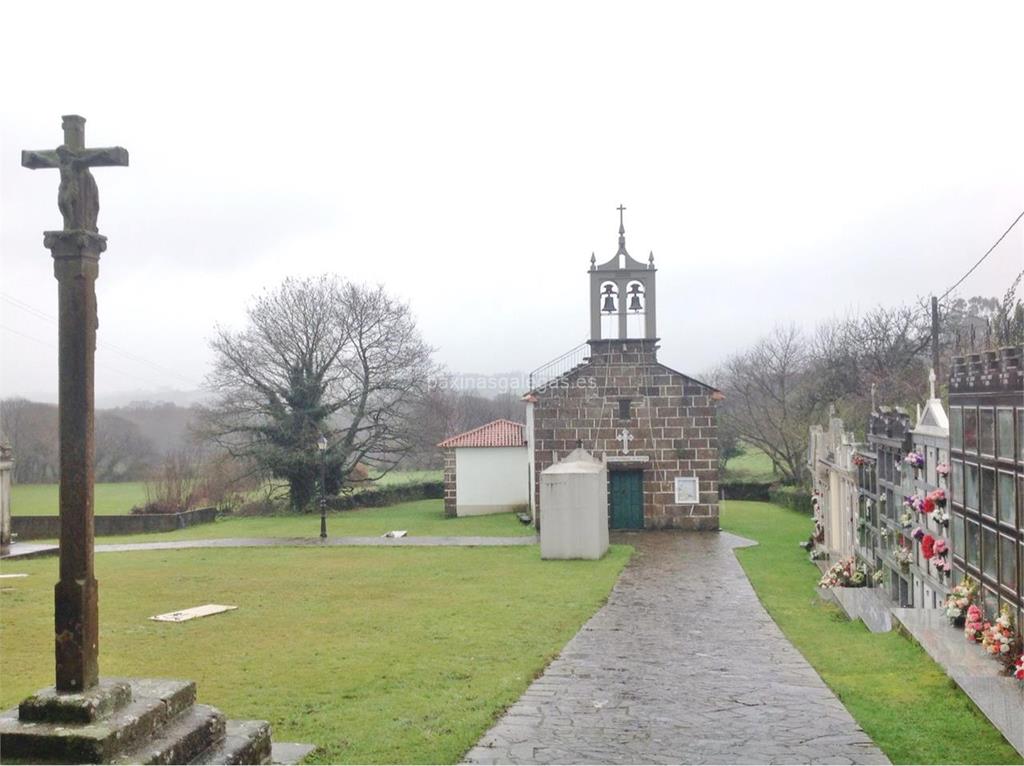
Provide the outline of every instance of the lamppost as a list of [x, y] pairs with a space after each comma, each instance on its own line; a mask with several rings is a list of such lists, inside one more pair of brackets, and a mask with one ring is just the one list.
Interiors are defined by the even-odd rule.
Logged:
[[325, 435], [321, 435], [317, 444], [321, 459], [320, 494], [319, 502], [321, 515], [320, 524], [320, 538], [325, 541], [327, 537], [326, 516], [326, 455], [328, 444], [327, 439]]

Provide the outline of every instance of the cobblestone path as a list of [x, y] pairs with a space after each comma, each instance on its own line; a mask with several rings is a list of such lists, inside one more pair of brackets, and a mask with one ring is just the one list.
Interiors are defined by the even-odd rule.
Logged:
[[837, 763], [889, 763], [765, 612], [732, 551], [748, 542], [729, 534], [682, 534], [647, 532], [618, 536], [638, 549], [606, 603], [566, 646], [560, 655], [466, 756], [468, 763]]

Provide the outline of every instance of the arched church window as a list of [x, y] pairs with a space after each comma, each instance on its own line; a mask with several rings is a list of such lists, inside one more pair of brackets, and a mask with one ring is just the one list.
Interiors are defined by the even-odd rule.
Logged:
[[601, 286], [600, 300], [601, 304], [601, 339], [619, 339], [618, 315], [619, 311], [619, 293], [618, 286], [613, 282], [604, 282]]

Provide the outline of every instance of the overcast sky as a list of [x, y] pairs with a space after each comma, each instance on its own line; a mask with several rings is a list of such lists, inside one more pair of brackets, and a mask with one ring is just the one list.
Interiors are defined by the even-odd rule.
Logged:
[[[60, 227], [56, 171], [21, 169], [19, 150], [53, 148], [61, 141], [60, 115], [85, 115], [87, 146], [126, 146], [131, 167], [95, 169], [102, 204], [98, 227], [110, 240], [100, 265], [97, 394], [101, 397], [128, 390], [197, 389], [211, 362], [207, 342], [216, 324], [239, 327], [250, 296], [288, 276], [335, 272], [349, 279], [382, 283], [411, 303], [426, 338], [453, 371], [491, 372], [532, 369], [587, 339], [587, 270], [592, 250], [603, 261], [615, 253], [619, 202], [625, 204], [628, 248], [640, 260], [655, 251], [662, 360], [698, 375], [780, 322], [810, 326], [824, 318], [946, 290], [977, 260], [1024, 207], [1024, 4], [1018, 3], [444, 3], [52, 3], [36, 1], [0, 4], [0, 210], [2, 395], [52, 396], [56, 386], [56, 285], [41, 231]], [[1001, 293], [1024, 264], [1023, 223], [961, 288], [961, 295]]]

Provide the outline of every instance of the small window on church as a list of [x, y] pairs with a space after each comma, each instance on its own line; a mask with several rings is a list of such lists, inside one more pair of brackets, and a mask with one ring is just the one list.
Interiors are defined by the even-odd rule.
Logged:
[[630, 416], [631, 399], [618, 399], [618, 416], [620, 420], [628, 420]]

